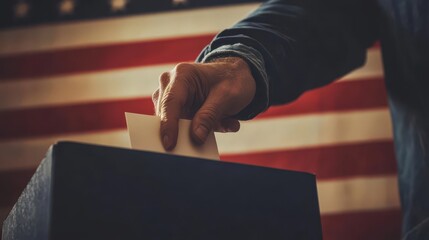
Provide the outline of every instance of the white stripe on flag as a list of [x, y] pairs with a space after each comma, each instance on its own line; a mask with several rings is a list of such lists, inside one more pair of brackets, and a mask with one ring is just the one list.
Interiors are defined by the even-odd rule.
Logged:
[[23, 80], [0, 83], [0, 110], [7, 109], [11, 109], [46, 106], [52, 105], [81, 103], [106, 100], [122, 99], [140, 97], [149, 97], [158, 87], [158, 80], [161, 73], [165, 71], [170, 71], [175, 65], [160, 65], [156, 66], [133, 68], [121, 70], [103, 71], [99, 72], [80, 74], [76, 74], [65, 76], [59, 76], [37, 79]]
[[320, 210], [322, 214], [329, 214], [356, 211], [396, 208], [400, 207], [397, 180], [396, 176], [381, 176], [376, 177], [364, 177], [348, 179], [342, 179], [318, 181], [317, 188], [318, 186], [319, 202]]
[[[281, 118], [266, 119], [243, 122], [241, 130], [235, 134], [216, 134], [218, 141], [219, 150], [221, 154], [236, 154], [275, 150], [283, 150], [335, 145], [383, 140], [392, 138], [388, 109], [379, 109], [377, 110], [356, 111], [336, 113], [314, 114]], [[48, 137], [33, 139], [26, 139], [0, 142], [0, 170], [8, 170], [35, 167], [42, 159], [49, 146], [59, 140], [67, 140], [99, 144], [113, 146], [126, 147], [130, 146], [127, 130], [115, 130], [102, 132]]]
[[[66, 104], [71, 104], [97, 101], [143, 97], [150, 97], [152, 93], [158, 86], [158, 79], [160, 74], [165, 71], [173, 70], [174, 64], [166, 64], [153, 66], [104, 71], [89, 73], [75, 74], [63, 76], [46, 77], [37, 79], [23, 79], [16, 81], [5, 81], [0, 84], [0, 110]], [[351, 81], [382, 76], [382, 72], [380, 58], [380, 52], [378, 49], [368, 50], [368, 61], [366, 65], [341, 79], [340, 81]]]
[[247, 152], [255, 152], [271, 150], [292, 149], [325, 145], [333, 145], [360, 142], [392, 139], [391, 125], [389, 111], [386, 109], [378, 109], [376, 110], [355, 111], [336, 113], [314, 114], [301, 115], [282, 118], [274, 118], [244, 122], [242, 122], [239, 134], [217, 134], [219, 151], [224, 154], [237, 154]]
[[129, 148], [129, 137], [126, 130], [116, 130], [110, 131], [69, 135], [56, 136], [33, 139], [27, 139], [12, 141], [0, 142], [0, 171], [7, 170], [12, 170], [30, 168], [36, 167], [40, 162], [42, 160], [50, 145], [54, 144], [55, 142], [64, 140], [112, 146]]
[[37, 26], [28, 28], [0, 31], [0, 55], [7, 55], [28, 52], [39, 51], [82, 46], [146, 40], [194, 35], [210, 34], [214, 34], [232, 25], [243, 18], [260, 5], [252, 3], [253, 4], [243, 4], [231, 6], [218, 7], [161, 13], [142, 15], [124, 17], [112, 19], [94, 20], [70, 23]]

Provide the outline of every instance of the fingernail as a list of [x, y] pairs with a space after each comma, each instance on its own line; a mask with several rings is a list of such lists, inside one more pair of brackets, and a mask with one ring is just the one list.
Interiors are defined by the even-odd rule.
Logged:
[[164, 135], [163, 138], [163, 143], [164, 147], [168, 150], [170, 148], [170, 144], [168, 135]]
[[199, 126], [195, 129], [195, 133], [197, 137], [202, 141], [200, 142], [204, 142], [208, 134], [208, 132], [207, 128], [200, 126]]

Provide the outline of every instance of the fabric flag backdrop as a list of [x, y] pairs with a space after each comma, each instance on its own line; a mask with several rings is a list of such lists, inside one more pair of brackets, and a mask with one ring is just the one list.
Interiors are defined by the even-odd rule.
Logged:
[[[209, 43], [217, 32], [232, 25], [258, 6], [258, 2], [209, 0], [191, 1], [184, 0], [166, 1], [107, 0], [82, 1], [73, 0], [13, 0], [0, 2], [0, 221], [5, 218], [50, 145], [59, 140], [71, 140], [125, 147], [129, 146], [124, 117], [124, 111], [153, 114], [151, 94], [158, 86], [158, 75], [173, 68], [177, 62], [194, 60], [202, 48]], [[238, 134], [217, 134], [221, 160], [286, 169], [306, 171], [317, 174], [324, 238], [329, 240], [358, 239], [399, 240], [401, 222], [390, 118], [387, 106], [379, 47], [370, 48], [366, 65], [332, 84], [306, 93], [290, 105], [273, 107], [254, 120], [242, 123], [242, 128]]]

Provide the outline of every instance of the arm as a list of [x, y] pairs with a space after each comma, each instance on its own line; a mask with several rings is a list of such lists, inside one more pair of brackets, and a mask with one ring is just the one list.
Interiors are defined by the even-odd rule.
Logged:
[[204, 49], [197, 61], [204, 63], [180, 64], [172, 71], [164, 73], [160, 78], [160, 88], [152, 95], [157, 115], [161, 116], [161, 137], [166, 149], [173, 149], [177, 140], [177, 122], [180, 117], [192, 119], [191, 135], [195, 142], [203, 143], [211, 130], [226, 131], [236, 131], [240, 128], [237, 119], [250, 119], [271, 105], [291, 102], [306, 90], [318, 87], [331, 82], [346, 73], [364, 64], [366, 49], [375, 41], [377, 34], [377, 10], [374, 0], [273, 0], [267, 2], [244, 20], [218, 34], [211, 44]]
[[[198, 58], [200, 62], [209, 59], [230, 55], [244, 57], [249, 56], [249, 50], [244, 47], [238, 48], [243, 54], [236, 54], [238, 43], [257, 51], [260, 54], [250, 54], [254, 58], [260, 58], [259, 61], [265, 63], [263, 68], [251, 63], [259, 60], [247, 61], [253, 72], [260, 72], [257, 74], [253, 74], [257, 83], [257, 101], [253, 101], [251, 105], [240, 114], [240, 119], [248, 119], [265, 109], [267, 105], [286, 103], [294, 100], [303, 92], [329, 83], [363, 64], [366, 56], [366, 50], [378, 38], [377, 8], [376, 1], [370, 0], [288, 0], [284, 1], [277, 0], [266, 2], [252, 14], [232, 27], [218, 34], [211, 44], [204, 49]], [[260, 103], [262, 98], [269, 102], [265, 105]]]

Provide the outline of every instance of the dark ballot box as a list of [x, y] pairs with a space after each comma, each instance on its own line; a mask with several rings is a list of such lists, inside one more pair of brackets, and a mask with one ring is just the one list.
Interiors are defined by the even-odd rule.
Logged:
[[61, 142], [52, 146], [3, 224], [3, 240], [46, 239], [54, 240], [81, 239], [160, 239], [188, 240], [199, 239], [237, 240], [262, 239], [322, 239], [315, 175], [305, 173], [252, 166], [149, 152], [68, 142]]

